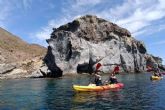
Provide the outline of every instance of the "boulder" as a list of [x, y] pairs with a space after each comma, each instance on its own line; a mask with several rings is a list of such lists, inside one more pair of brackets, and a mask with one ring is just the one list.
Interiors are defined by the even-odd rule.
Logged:
[[94, 72], [95, 66], [98, 62], [102, 64], [102, 72], [111, 72], [116, 64], [121, 65], [121, 69], [124, 72], [142, 72], [146, 70], [146, 60], [147, 50], [143, 42], [139, 41], [132, 37], [130, 32], [126, 29], [122, 28], [115, 24], [95, 16], [90, 15], [86, 15], [77, 19], [70, 23], [60, 26], [59, 28], [53, 29], [50, 39], [47, 39], [47, 43], [49, 44], [47, 53], [44, 59], [44, 61], [48, 67], [50, 71], [49, 76], [58, 77], [64, 74], [73, 73], [90, 73]]
[[16, 64], [0, 64], [0, 74], [5, 74], [12, 71], [12, 70], [16, 68]]

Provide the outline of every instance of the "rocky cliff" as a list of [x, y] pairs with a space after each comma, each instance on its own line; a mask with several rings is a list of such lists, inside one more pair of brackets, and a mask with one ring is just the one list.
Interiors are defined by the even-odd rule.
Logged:
[[[113, 23], [97, 17], [91, 15], [87, 15], [77, 19], [70, 23], [63, 25], [58, 28], [53, 28], [50, 39], [47, 39], [47, 43], [49, 44], [48, 49], [47, 55], [46, 55], [44, 60], [47, 65], [50, 72], [49, 76], [55, 77], [62, 76], [62, 74], [73, 73], [92, 73], [94, 70], [95, 64], [99, 62], [103, 65], [102, 70], [104, 73], [111, 71], [114, 67], [114, 65], [119, 64], [121, 67], [122, 71], [129, 72], [142, 72], [146, 70], [146, 63], [149, 58], [153, 56], [147, 54], [147, 50], [143, 42], [136, 40], [127, 29], [122, 28], [117, 25]], [[154, 58], [151, 59], [156, 62]]]
[[[29, 44], [22, 40], [18, 37], [5, 30], [1, 28], [0, 29], [0, 79], [3, 78], [13, 78], [30, 77], [31, 73], [42, 66], [42, 58], [45, 56], [46, 52], [46, 48], [35, 44]], [[36, 76], [36, 74], [33, 75]]]

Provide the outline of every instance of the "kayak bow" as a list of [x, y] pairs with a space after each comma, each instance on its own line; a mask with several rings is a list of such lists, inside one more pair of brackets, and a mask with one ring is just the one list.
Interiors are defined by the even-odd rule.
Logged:
[[155, 76], [151, 76], [151, 80], [159, 80], [163, 78], [164, 77]]

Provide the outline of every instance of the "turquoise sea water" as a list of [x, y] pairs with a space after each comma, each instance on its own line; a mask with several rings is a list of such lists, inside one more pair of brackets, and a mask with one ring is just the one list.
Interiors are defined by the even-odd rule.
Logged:
[[[98, 92], [94, 92], [76, 93], [72, 88], [72, 84], [78, 84], [87, 85], [89, 82], [89, 76], [85, 75], [73, 76], [66, 76], [62, 78], [56, 79], [24, 79], [0, 80], [0, 110], [21, 110], [19, 109], [26, 110], [46, 110], [44, 109], [55, 110], [165, 110], [165, 78], [161, 80], [157, 81], [151, 81], [149, 77], [151, 76], [148, 72], [143, 74], [135, 74], [119, 75], [117, 76], [120, 82], [123, 82], [125, 85], [123, 89], [118, 90]], [[107, 77], [105, 74], [103, 77], [104, 81]]]

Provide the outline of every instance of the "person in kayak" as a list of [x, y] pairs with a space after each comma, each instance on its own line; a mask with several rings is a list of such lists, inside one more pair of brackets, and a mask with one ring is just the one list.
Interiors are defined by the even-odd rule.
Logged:
[[162, 75], [160, 72], [159, 67], [158, 69], [158, 65], [159, 64], [155, 63], [153, 65], [153, 75], [156, 76], [161, 77]]
[[102, 80], [102, 78], [100, 74], [96, 72], [96, 73], [93, 74], [92, 77], [91, 81], [89, 85], [90, 86], [99, 86], [103, 85]]
[[118, 83], [117, 79], [115, 75], [115, 74], [119, 74], [119, 71], [120, 69], [118, 64], [117, 67], [116, 65], [112, 73], [110, 74], [109, 81], [110, 84], [114, 84]]
[[95, 76], [94, 81], [96, 85], [96, 86], [100, 86], [103, 85], [102, 82], [101, 74], [100, 76], [97, 71], [94, 75]]
[[110, 84], [114, 84], [118, 83], [117, 79], [114, 73], [112, 73], [109, 78], [109, 82]]
[[102, 66], [101, 63], [97, 63], [99, 64], [96, 64], [96, 68], [94, 73], [93, 76], [92, 81], [89, 85], [95, 84], [97, 86], [104, 85], [102, 83], [102, 79], [100, 74], [99, 73], [99, 68]]

